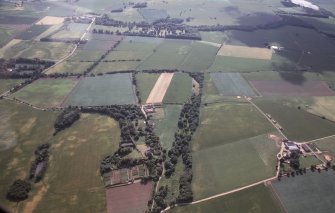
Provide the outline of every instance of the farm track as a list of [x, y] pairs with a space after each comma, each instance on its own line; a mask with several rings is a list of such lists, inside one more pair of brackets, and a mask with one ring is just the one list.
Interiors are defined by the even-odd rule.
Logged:
[[70, 54], [64, 57], [58, 61], [53, 65], [43, 71], [42, 73], [46, 73], [48, 71], [52, 68], [56, 66], [61, 63], [67, 59], [72, 56], [77, 49], [80, 42], [81, 41], [82, 41], [87, 33], [88, 32], [95, 21], [95, 18], [93, 18], [93, 19], [89, 26], [88, 26], [83, 34], [80, 39], [78, 43], [77, 42], [74, 48], [70, 53]]

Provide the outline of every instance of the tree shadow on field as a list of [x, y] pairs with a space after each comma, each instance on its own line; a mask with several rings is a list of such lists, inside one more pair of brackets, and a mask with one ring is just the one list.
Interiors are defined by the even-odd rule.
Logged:
[[[304, 76], [304, 72], [317, 72], [321, 74], [325, 71], [335, 70], [335, 25], [329, 24], [322, 22], [318, 19], [313, 19], [313, 24], [307, 21], [310, 20], [297, 17], [276, 15], [277, 14], [259, 12], [251, 15], [242, 16], [238, 18], [238, 25], [246, 29], [250, 28], [256, 30], [228, 30], [226, 31], [232, 41], [238, 44], [241, 43], [247, 46], [265, 48], [271, 45], [278, 45], [284, 47], [284, 51], [277, 51], [275, 54], [280, 57], [273, 57], [271, 65], [273, 71], [278, 71], [283, 80], [287, 81], [293, 84], [301, 85], [307, 80]], [[332, 36], [324, 34], [321, 29], [331, 29]], [[322, 28], [317, 27], [319, 22]]]

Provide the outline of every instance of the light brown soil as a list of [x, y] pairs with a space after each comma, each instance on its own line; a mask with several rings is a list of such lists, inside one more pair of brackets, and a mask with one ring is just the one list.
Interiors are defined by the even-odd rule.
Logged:
[[40, 20], [35, 24], [38, 25], [55, 25], [60, 24], [64, 22], [64, 18], [62, 17], [46, 16]]
[[217, 55], [224, 56], [236, 57], [243, 58], [258, 59], [271, 60], [272, 56], [272, 50], [265, 48], [248, 47], [244, 46], [227, 45], [223, 44], [219, 51]]
[[155, 85], [151, 91], [149, 96], [146, 102], [147, 104], [150, 103], [160, 103], [162, 102], [168, 88], [170, 84], [174, 74], [172, 73], [162, 73], [159, 77], [155, 84]]
[[38, 204], [42, 199], [45, 193], [47, 192], [48, 188], [44, 186], [42, 186], [38, 191], [34, 197], [33, 196], [32, 200], [27, 202], [24, 208], [24, 212], [26, 213], [30, 213], [34, 212], [34, 210]]

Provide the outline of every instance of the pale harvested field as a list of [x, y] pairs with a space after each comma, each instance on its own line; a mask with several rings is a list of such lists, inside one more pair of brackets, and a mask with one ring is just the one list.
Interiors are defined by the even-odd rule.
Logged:
[[4, 53], [12, 47], [17, 44], [21, 42], [23, 40], [17, 39], [13, 39], [4, 46], [0, 49], [0, 58], [4, 57]]
[[151, 91], [146, 103], [161, 103], [163, 100], [167, 90], [173, 77], [174, 73], [162, 73], [157, 80], [152, 90]]
[[55, 25], [60, 24], [64, 22], [64, 18], [62, 17], [48, 16], [46, 16], [40, 20], [35, 24], [38, 25]]
[[270, 49], [265, 48], [249, 47], [242, 46], [228, 45], [223, 44], [219, 51], [217, 55], [222, 56], [226, 56], [243, 58], [256, 59], [271, 60], [272, 56], [272, 50]]

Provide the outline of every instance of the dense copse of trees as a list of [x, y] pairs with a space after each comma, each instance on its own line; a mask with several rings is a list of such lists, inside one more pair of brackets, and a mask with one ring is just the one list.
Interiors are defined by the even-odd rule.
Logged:
[[46, 170], [48, 164], [49, 154], [49, 145], [50, 144], [46, 143], [38, 146], [35, 151], [35, 159], [32, 163], [30, 170], [29, 178], [30, 180], [34, 180], [35, 183], [40, 181], [43, 177]]
[[16, 59], [10, 59], [8, 60], [4, 59], [0, 59], [0, 78], [31, 78], [41, 74], [41, 73], [44, 69], [54, 65], [53, 61], [42, 60], [35, 58], [36, 59], [18, 58]]
[[190, 77], [191, 77], [199, 84], [200, 88], [203, 88], [204, 76], [204, 74], [202, 73], [189, 73]]
[[136, 96], [138, 100], [139, 103], [141, 103], [140, 93], [138, 89], [137, 83], [136, 72], [133, 72], [132, 75], [132, 84], [134, 85]]
[[167, 206], [167, 202], [166, 204], [165, 199], [167, 195], [168, 191], [168, 187], [166, 186], [161, 186], [158, 191], [154, 194], [153, 199], [156, 205], [154, 207], [151, 212], [154, 213], [158, 213], [165, 209]]
[[78, 108], [66, 107], [58, 116], [54, 124], [55, 131], [54, 135], [55, 135], [60, 131], [71, 126], [72, 124], [80, 118], [80, 111]]
[[31, 185], [29, 181], [23, 180], [17, 179], [19, 180], [15, 180], [11, 186], [9, 188], [7, 192], [6, 197], [9, 201], [16, 202], [22, 201], [28, 198], [29, 191], [31, 190]]
[[147, 2], [142, 2], [144, 3], [137, 3], [132, 7], [135, 8], [146, 8], [147, 6]]
[[132, 121], [138, 119], [144, 119], [144, 116], [139, 106], [135, 105], [108, 105], [110, 106], [90, 107], [80, 107], [81, 112], [86, 113], [95, 113], [103, 115], [106, 115], [111, 117], [117, 121], [123, 120], [127, 120]]

